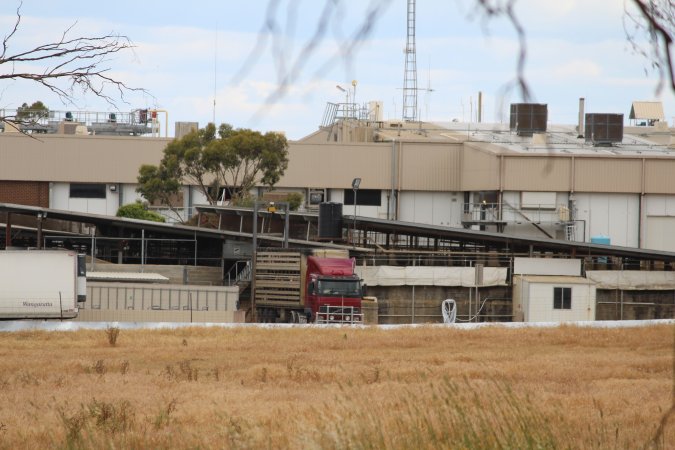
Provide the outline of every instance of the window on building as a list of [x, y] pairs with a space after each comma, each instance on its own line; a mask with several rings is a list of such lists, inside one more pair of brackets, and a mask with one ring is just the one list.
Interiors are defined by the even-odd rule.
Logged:
[[106, 199], [106, 184], [90, 183], [70, 183], [70, 198], [93, 198]]
[[554, 309], [571, 309], [571, 296], [572, 288], [568, 287], [554, 287], [554, 300], [553, 305]]
[[[359, 189], [357, 193], [356, 198], [357, 205], [370, 206], [381, 206], [381, 199], [382, 195], [380, 190], [374, 189]], [[350, 189], [345, 189], [344, 194], [344, 205], [354, 205], [354, 190]]]
[[[238, 187], [219, 187], [218, 193], [216, 197], [219, 203], [226, 203], [232, 200], [234, 196], [238, 194], [242, 190]], [[209, 188], [211, 196], [215, 193], [214, 188]]]

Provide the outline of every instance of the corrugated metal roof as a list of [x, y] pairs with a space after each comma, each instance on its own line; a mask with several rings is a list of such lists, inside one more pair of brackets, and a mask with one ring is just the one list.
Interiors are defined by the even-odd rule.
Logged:
[[87, 280], [96, 281], [123, 281], [146, 282], [168, 282], [169, 278], [158, 273], [114, 272], [95, 272], [89, 271], [87, 274]]
[[632, 103], [629, 119], [665, 120], [662, 102], [636, 101]]

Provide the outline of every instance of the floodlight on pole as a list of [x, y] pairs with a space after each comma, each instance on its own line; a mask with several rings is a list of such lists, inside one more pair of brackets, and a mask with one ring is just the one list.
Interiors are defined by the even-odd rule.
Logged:
[[336, 85], [336, 88], [343, 93], [345, 93], [346, 96], [344, 108], [346, 113], [346, 111], [349, 103], [349, 91], [341, 86], [340, 85]]

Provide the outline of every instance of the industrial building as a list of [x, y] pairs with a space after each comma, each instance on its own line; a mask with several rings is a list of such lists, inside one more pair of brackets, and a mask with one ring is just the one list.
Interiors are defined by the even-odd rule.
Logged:
[[[632, 247], [675, 251], [675, 236], [667, 231], [675, 226], [675, 149], [672, 130], [663, 119], [663, 114], [638, 114], [646, 102], [635, 102], [631, 108], [631, 122], [647, 116], [647, 126], [618, 127], [609, 140], [600, 141], [579, 131], [579, 126], [547, 125], [545, 118], [535, 127], [516, 127], [503, 124], [386, 122], [366, 119], [336, 119], [308, 137], [290, 143], [288, 169], [275, 188], [276, 193], [301, 192], [305, 198], [304, 209], [315, 210], [321, 201], [344, 203], [346, 212], [362, 216], [437, 225], [499, 231], [521, 236], [547, 237], [582, 242], [594, 241]], [[140, 199], [135, 190], [139, 166], [159, 163], [168, 138], [137, 136], [42, 134], [35, 140], [18, 133], [0, 133], [0, 201], [95, 214], [114, 214], [119, 206]], [[178, 202], [185, 218], [193, 215], [195, 206], [206, 202], [196, 187], [185, 186]], [[352, 189], [352, 179], [362, 179], [358, 192]], [[595, 122], [594, 127], [607, 129], [607, 124]], [[256, 195], [271, 195], [260, 188]]]
[[[381, 120], [377, 111], [339, 116], [340, 107], [326, 117], [316, 133], [289, 144], [289, 167], [273, 191], [255, 188], [257, 197], [275, 200], [291, 192], [300, 192], [305, 200], [299, 212], [291, 214], [290, 237], [292, 246], [338, 246], [356, 256], [364, 279], [369, 279], [369, 293], [379, 298], [378, 311], [381, 323], [440, 321], [440, 301], [451, 297], [459, 300], [460, 316], [477, 320], [550, 320], [672, 318], [675, 310], [675, 238], [670, 230], [675, 229], [675, 150], [673, 133], [658, 105], [638, 101], [630, 107], [631, 126], [624, 127], [622, 115], [585, 113], [580, 101], [580, 122], [570, 127], [548, 124], [546, 105], [513, 104], [510, 124], [460, 123], [429, 123]], [[70, 134], [68, 127], [55, 127], [56, 131], [29, 137], [19, 133], [0, 132], [0, 199], [6, 232], [5, 245], [80, 245], [99, 259], [125, 265], [170, 264], [220, 267], [220, 280], [235, 279], [239, 261], [250, 258], [252, 211], [223, 205], [207, 206], [195, 186], [185, 186], [177, 201], [186, 218], [200, 215], [197, 227], [145, 224], [109, 218], [122, 205], [137, 200], [136, 179], [141, 164], [158, 164], [169, 138], [142, 135]], [[513, 272], [515, 258], [575, 259], [581, 266], [577, 274]], [[319, 204], [340, 203], [344, 219], [334, 243], [316, 239]], [[368, 272], [367, 266], [402, 268], [417, 266], [430, 268], [416, 272], [418, 280], [394, 285]], [[267, 234], [266, 245], [279, 246], [284, 222], [262, 213], [261, 235]], [[140, 307], [181, 310], [187, 306], [182, 300], [141, 300]], [[443, 282], [436, 281], [430, 273], [440, 273], [444, 266]], [[229, 318], [236, 300], [227, 300]], [[598, 272], [620, 272], [614, 279]], [[537, 305], [536, 298], [544, 298], [545, 311]], [[218, 230], [207, 229], [208, 217], [217, 218], [209, 223]], [[71, 222], [67, 227], [48, 220]]]

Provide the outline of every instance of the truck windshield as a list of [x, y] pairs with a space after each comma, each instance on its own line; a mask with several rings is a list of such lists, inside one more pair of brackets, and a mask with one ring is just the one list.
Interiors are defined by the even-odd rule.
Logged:
[[361, 297], [361, 287], [360, 280], [318, 280], [317, 290], [317, 294], [323, 296], [333, 296], [356, 297]]

